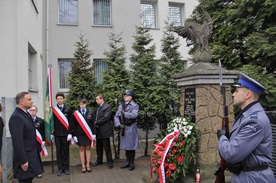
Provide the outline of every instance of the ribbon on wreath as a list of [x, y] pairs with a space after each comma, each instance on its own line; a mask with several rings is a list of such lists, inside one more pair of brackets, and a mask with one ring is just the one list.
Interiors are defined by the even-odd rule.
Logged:
[[[178, 130], [174, 130], [176, 131], [172, 132], [165, 137], [160, 143], [155, 144], [155, 148], [152, 153], [151, 157], [150, 168], [151, 173], [150, 176], [151, 182], [152, 180], [152, 172], [153, 174], [152, 167], [152, 155], [155, 153], [161, 156], [161, 160], [157, 162], [160, 162], [160, 165], [158, 170], [159, 178], [160, 183], [165, 183], [165, 176], [164, 163], [168, 152], [171, 148], [171, 145], [175, 138], [179, 136], [180, 135], [180, 131]], [[162, 151], [160, 151], [160, 147], [161, 148], [164, 147], [164, 150]]]

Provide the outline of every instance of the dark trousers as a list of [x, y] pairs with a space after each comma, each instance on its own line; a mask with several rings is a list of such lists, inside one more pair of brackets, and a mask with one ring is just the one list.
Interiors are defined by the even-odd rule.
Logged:
[[126, 157], [135, 157], [135, 150], [127, 150], [125, 151]]
[[96, 146], [97, 158], [97, 162], [102, 163], [103, 161], [103, 148], [104, 148], [106, 156], [107, 162], [112, 163], [112, 157], [110, 145], [110, 139], [108, 138], [97, 138], [96, 141]]
[[33, 178], [29, 178], [31, 179], [27, 179], [19, 180], [19, 183], [32, 183]]
[[56, 150], [56, 154], [58, 169], [61, 170], [69, 170], [69, 142], [67, 140], [67, 136], [56, 136], [55, 138]]

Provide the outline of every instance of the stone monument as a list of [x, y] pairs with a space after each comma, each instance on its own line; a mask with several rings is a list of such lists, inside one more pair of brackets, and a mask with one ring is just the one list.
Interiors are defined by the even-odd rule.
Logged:
[[[214, 176], [215, 169], [215, 165], [221, 160], [217, 148], [217, 130], [221, 128], [223, 113], [223, 99], [220, 92], [219, 75], [219, 69], [216, 64], [200, 62], [193, 65], [183, 72], [173, 76], [174, 80], [181, 89], [180, 104], [180, 111], [181, 115], [189, 118], [193, 122], [195, 122], [200, 131], [201, 137], [198, 144], [197, 156], [198, 166], [201, 166], [201, 171], [207, 173], [205, 175]], [[230, 126], [234, 120], [234, 116], [232, 100], [231, 86], [234, 82], [235, 78], [237, 78], [238, 72], [224, 69], [222, 69], [222, 77], [223, 83], [226, 87], [226, 102], [228, 107]], [[204, 166], [211, 167], [213, 168], [206, 168], [204, 171]]]

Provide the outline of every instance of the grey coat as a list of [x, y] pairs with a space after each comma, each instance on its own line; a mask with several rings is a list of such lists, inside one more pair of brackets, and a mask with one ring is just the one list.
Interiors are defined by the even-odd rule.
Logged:
[[[35, 125], [31, 117], [25, 112], [21, 109], [17, 107], [11, 116], [9, 122], [9, 127], [11, 135], [13, 148], [13, 166], [14, 176], [20, 180], [32, 178], [39, 174], [43, 173], [43, 168], [39, 152], [41, 148], [37, 144], [36, 136], [36, 132]], [[29, 167], [27, 171], [23, 171], [21, 167], [22, 164], [26, 163], [28, 161]]]
[[[251, 104], [251, 106], [242, 112], [240, 116], [235, 122], [232, 127], [229, 141], [224, 135], [219, 139], [218, 146], [219, 151], [222, 157], [229, 163], [233, 164], [240, 163], [244, 165], [267, 165], [271, 163], [272, 159], [272, 134], [270, 122], [261, 105], [257, 102], [258, 103]], [[231, 183], [275, 183], [276, 181], [271, 168], [261, 171], [243, 171], [238, 175], [232, 173], [231, 179]]]
[[[138, 123], [134, 122], [129, 126], [125, 126], [125, 135], [120, 137], [120, 149], [125, 150], [136, 150], [139, 148], [138, 137], [138, 129], [137, 124]], [[139, 106], [135, 102], [131, 101], [126, 105], [125, 112], [125, 119], [128, 120], [133, 120], [137, 118], [139, 110]], [[122, 105], [120, 105], [114, 117], [115, 126], [118, 127], [121, 123], [121, 117]]]

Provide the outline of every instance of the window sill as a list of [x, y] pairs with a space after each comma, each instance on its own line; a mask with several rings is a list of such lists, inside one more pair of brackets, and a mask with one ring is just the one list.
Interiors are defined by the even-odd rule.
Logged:
[[79, 26], [79, 24], [71, 24], [67, 23], [69, 24], [63, 23], [57, 23], [58, 26]]

